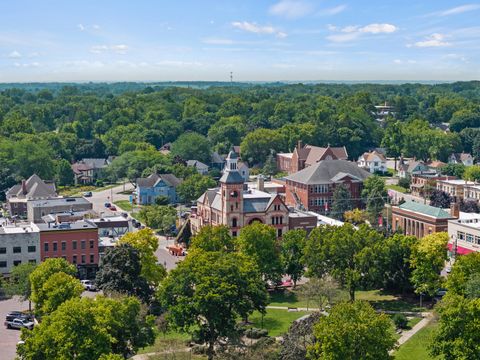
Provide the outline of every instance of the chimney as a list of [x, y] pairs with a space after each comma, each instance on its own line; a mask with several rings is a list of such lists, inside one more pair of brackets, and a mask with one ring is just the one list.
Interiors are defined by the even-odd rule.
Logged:
[[259, 174], [257, 178], [257, 190], [260, 191], [264, 191], [264, 178], [262, 174]]
[[27, 190], [26, 181], [24, 178], [21, 183], [21, 186], [23, 195], [26, 195], [27, 194]]
[[457, 202], [455, 202], [451, 204], [451, 206], [450, 213], [451, 217], [458, 219], [460, 214], [459, 205]]
[[302, 140], [298, 140], [297, 145], [297, 150], [301, 150], [299, 149], [303, 148], [303, 144]]

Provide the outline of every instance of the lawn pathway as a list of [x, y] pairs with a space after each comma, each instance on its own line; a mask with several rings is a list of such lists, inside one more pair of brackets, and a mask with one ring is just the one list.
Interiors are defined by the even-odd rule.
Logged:
[[411, 329], [406, 331], [403, 331], [401, 336], [397, 341], [399, 346], [400, 346], [406, 342], [414, 335], [428, 324], [432, 319], [432, 314], [430, 313], [423, 313], [424, 317], [424, 318]]

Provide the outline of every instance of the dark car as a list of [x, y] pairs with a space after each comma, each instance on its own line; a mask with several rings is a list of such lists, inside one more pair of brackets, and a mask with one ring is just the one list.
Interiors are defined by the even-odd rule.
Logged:
[[24, 319], [29, 321], [33, 321], [33, 316], [30, 314], [19, 311], [10, 311], [6, 316], [6, 320], [7, 322], [11, 322], [16, 319]]
[[111, 207], [111, 203], [107, 202], [105, 203], [104, 204], [105, 208], [110, 208]]

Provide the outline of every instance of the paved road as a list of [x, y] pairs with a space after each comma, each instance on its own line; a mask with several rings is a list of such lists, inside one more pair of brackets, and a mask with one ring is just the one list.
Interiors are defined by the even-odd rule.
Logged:
[[16, 353], [16, 347], [17, 343], [20, 339], [20, 331], [13, 329], [6, 329], [3, 323], [5, 319], [8, 312], [18, 310], [22, 311], [24, 310], [28, 310], [28, 302], [24, 302], [19, 300], [19, 298], [12, 298], [12, 299], [0, 301], [0, 322], [1, 320], [0, 329], [0, 360], [14, 360]]
[[163, 236], [156, 236], [159, 240], [159, 246], [155, 254], [158, 260], [158, 263], [164, 265], [168, 271], [169, 270], [176, 268], [178, 262], [183, 260], [186, 257], [182, 256], [175, 256], [170, 254], [166, 248], [166, 247], [170, 245], [174, 245], [174, 240], [168, 240]]
[[402, 193], [395, 190], [389, 189], [388, 188], [388, 193], [392, 198], [392, 203], [398, 203], [399, 200], [403, 198], [403, 200], [416, 202], [422, 204], [429, 204], [431, 200], [425, 199], [420, 197], [405, 193]]
[[[104, 203], [108, 202], [112, 203], [119, 200], [129, 200], [129, 195], [121, 194], [119, 193], [124, 191], [124, 185], [120, 185], [110, 189], [94, 192], [92, 193], [92, 197], [87, 198], [93, 205], [93, 210], [97, 212], [100, 215], [118, 215], [123, 211], [117, 207], [116, 213], [104, 207]], [[126, 191], [134, 189], [132, 183], [125, 183], [125, 189]]]

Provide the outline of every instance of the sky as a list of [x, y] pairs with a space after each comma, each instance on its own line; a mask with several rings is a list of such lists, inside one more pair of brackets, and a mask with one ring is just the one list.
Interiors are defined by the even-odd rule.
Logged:
[[0, 2], [0, 82], [103, 81], [230, 81], [231, 72], [235, 81], [408, 80], [435, 80], [444, 81], [480, 79], [480, 3], [449, 0], [381, 1], [375, 0], [149, 0], [11, 0]]

